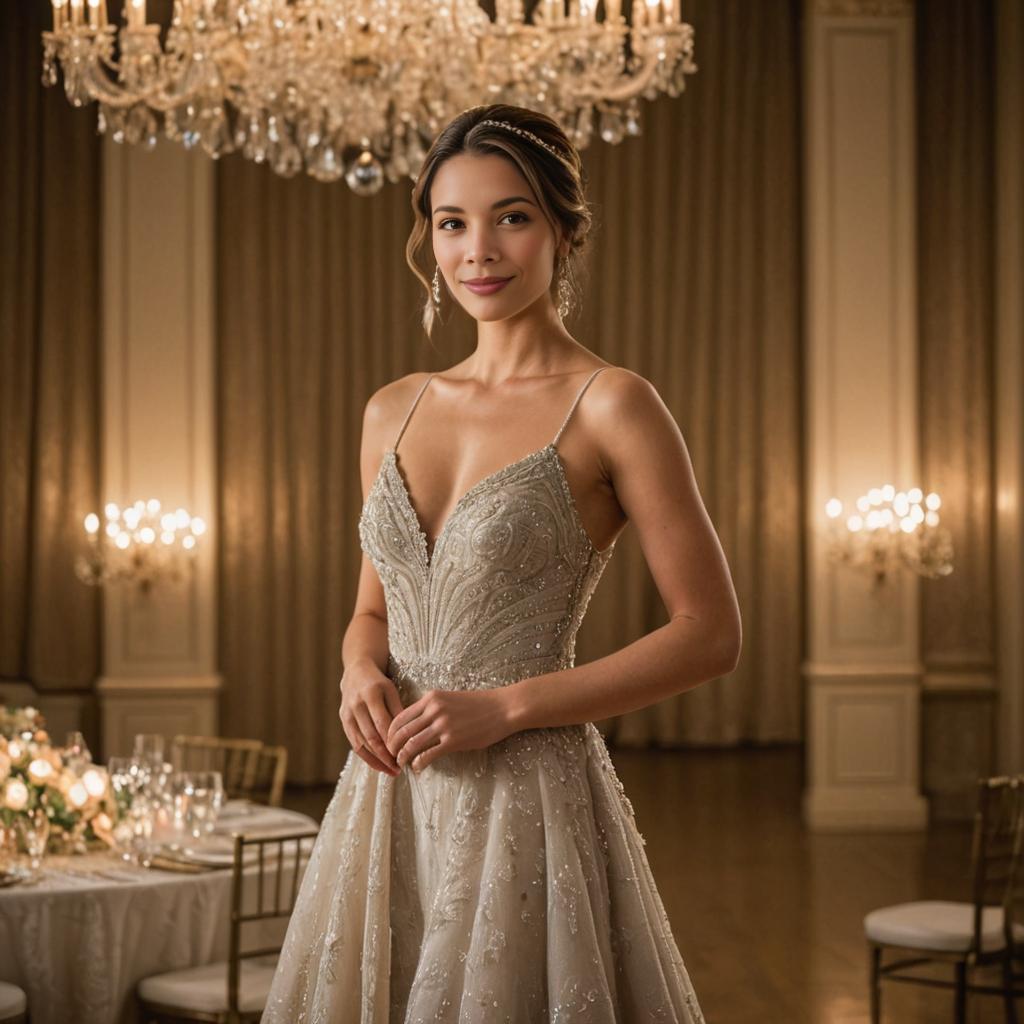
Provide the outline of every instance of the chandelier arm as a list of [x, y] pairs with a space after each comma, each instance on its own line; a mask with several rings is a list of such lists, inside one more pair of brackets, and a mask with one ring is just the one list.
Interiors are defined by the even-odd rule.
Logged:
[[656, 55], [648, 53], [644, 55], [643, 62], [639, 69], [629, 74], [619, 86], [605, 88], [592, 92], [581, 91], [576, 94], [580, 103], [590, 104], [623, 102], [639, 95], [649, 88], [659, 63]]

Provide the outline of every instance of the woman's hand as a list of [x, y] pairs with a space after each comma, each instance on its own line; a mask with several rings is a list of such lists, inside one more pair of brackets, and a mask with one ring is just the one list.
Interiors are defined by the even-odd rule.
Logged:
[[355, 753], [374, 769], [396, 776], [400, 770], [385, 742], [393, 717], [402, 711], [401, 699], [393, 682], [373, 662], [359, 662], [345, 669], [340, 685], [342, 699], [338, 713], [345, 733]]
[[400, 768], [410, 763], [417, 772], [445, 753], [486, 748], [510, 735], [515, 730], [511, 725], [503, 689], [495, 689], [462, 691], [430, 690], [394, 717], [386, 736], [388, 751], [394, 755]]

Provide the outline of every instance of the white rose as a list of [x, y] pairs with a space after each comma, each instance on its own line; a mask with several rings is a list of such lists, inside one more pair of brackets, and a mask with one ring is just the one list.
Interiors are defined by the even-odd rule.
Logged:
[[29, 794], [28, 789], [20, 779], [12, 778], [7, 781], [3, 791], [4, 795], [4, 802], [8, 808], [14, 811], [21, 811], [27, 806]]
[[54, 774], [54, 769], [50, 761], [41, 757], [39, 757], [30, 762], [28, 769], [30, 780], [37, 784], [45, 784], [51, 781]]
[[103, 796], [106, 792], [107, 786], [106, 780], [104, 774], [95, 768], [91, 768], [86, 770], [82, 777], [82, 780], [90, 796], [98, 798]]

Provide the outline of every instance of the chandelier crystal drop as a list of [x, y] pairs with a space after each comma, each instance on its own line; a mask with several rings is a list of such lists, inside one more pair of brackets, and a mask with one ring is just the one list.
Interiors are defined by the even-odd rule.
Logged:
[[523, 0], [495, 0], [494, 18], [474, 0], [175, 0], [168, 28], [147, 21], [146, 0], [125, 0], [121, 25], [108, 21], [107, 0], [53, 0], [53, 29], [43, 32], [43, 84], [56, 85], [61, 69], [67, 99], [75, 106], [98, 103], [97, 129], [116, 141], [153, 148], [160, 134], [216, 158], [236, 150], [287, 178], [303, 171], [326, 183], [343, 178], [356, 194], [369, 195], [407, 176], [415, 181], [424, 156], [440, 129], [465, 108], [498, 101], [538, 110], [556, 119], [579, 149], [587, 148], [595, 133], [612, 145], [640, 132], [640, 100], [682, 94], [686, 75], [694, 73], [692, 26], [681, 21], [678, 0], [627, 0], [629, 18], [618, 0], [538, 0], [529, 11]]

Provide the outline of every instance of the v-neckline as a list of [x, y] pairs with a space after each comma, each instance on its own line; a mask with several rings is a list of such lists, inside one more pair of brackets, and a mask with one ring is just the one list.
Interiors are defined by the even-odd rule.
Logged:
[[428, 539], [420, 517], [413, 504], [407, 484], [398, 462], [398, 453], [395, 447], [388, 448], [385, 453], [390, 462], [400, 486], [406, 507], [420, 539], [420, 547], [425, 569], [428, 575], [431, 571], [439, 548], [446, 535], [448, 528], [459, 512], [464, 503], [484, 485], [494, 480], [532, 460], [538, 459], [550, 450], [558, 453], [553, 441], [544, 446], [528, 453], [521, 458], [505, 465], [481, 478], [459, 497], [440, 529], [432, 545], [428, 545]]
[[427, 577], [431, 575], [439, 550], [447, 535], [449, 528], [467, 501], [485, 485], [526, 464], [552, 453], [560, 479], [561, 488], [578, 532], [587, 545], [592, 556], [602, 557], [610, 554], [615, 545], [614, 540], [603, 549], [597, 549], [584, 526], [574, 499], [556, 443], [553, 441], [484, 476], [459, 497], [439, 531], [433, 544], [428, 550], [428, 540], [420, 518], [412, 502], [409, 490], [399, 465], [397, 449], [392, 447], [385, 450], [385, 461], [389, 462], [399, 486], [406, 510], [419, 539], [419, 547], [423, 569]]

